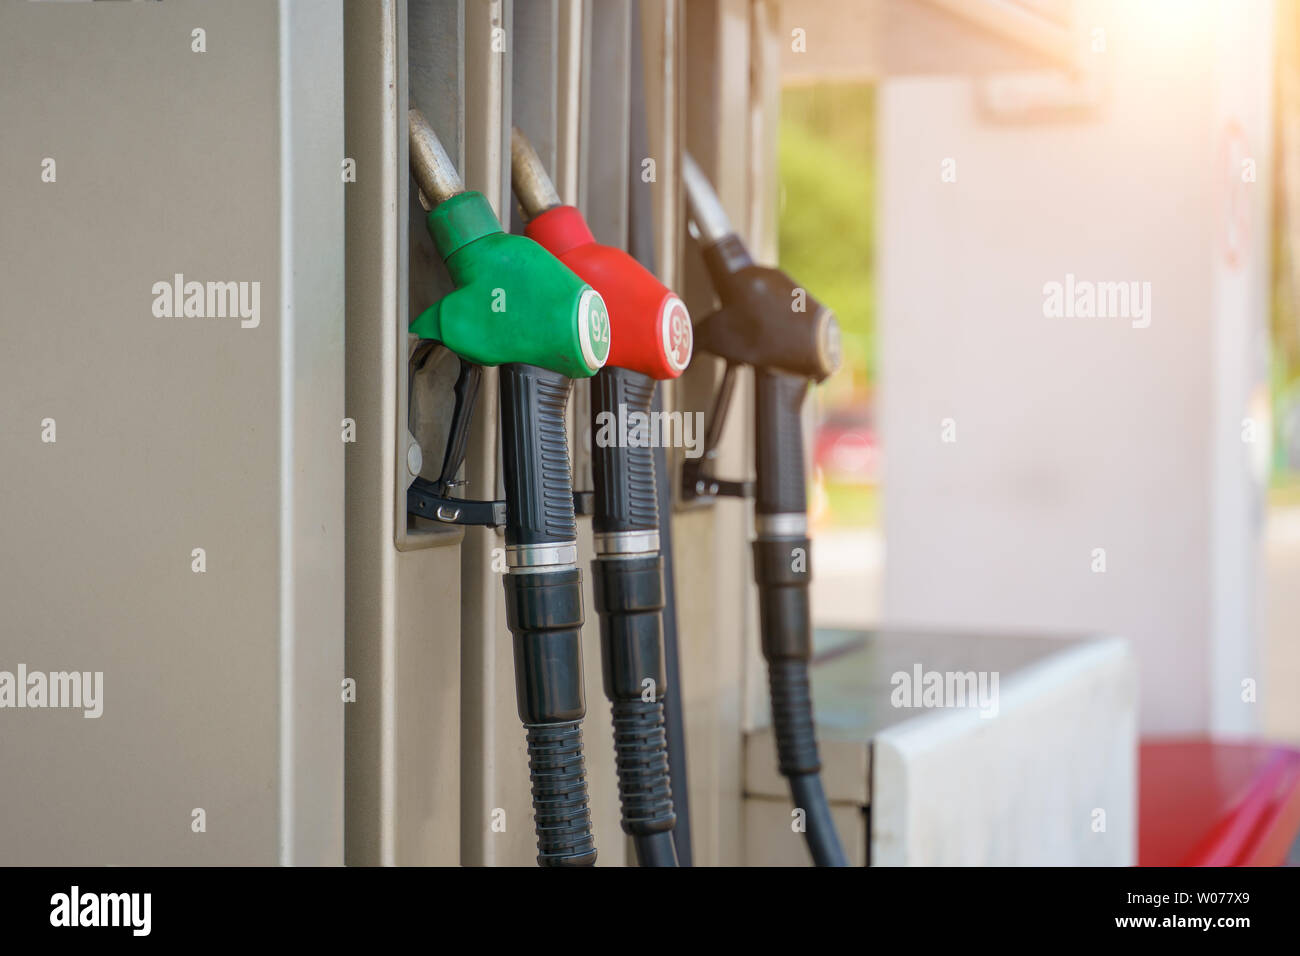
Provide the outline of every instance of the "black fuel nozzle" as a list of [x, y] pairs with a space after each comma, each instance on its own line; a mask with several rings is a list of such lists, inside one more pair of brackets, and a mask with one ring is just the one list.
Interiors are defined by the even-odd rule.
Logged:
[[[845, 858], [832, 824], [828, 804], [821, 789], [809, 674], [813, 648], [809, 595], [811, 573], [802, 420], [802, 409], [810, 384], [823, 380], [840, 366], [840, 330], [832, 313], [780, 270], [757, 265], [733, 229], [712, 186], [689, 155], [684, 155], [683, 173], [690, 219], [721, 306], [696, 326], [696, 347], [722, 358], [728, 365], [707, 428], [704, 454], [683, 466], [682, 496], [688, 500], [727, 494], [753, 495], [755, 502], [754, 572], [758, 587], [762, 649], [768, 665], [773, 724], [780, 770], [789, 780], [797, 803], [807, 814], [805, 834], [817, 865], [845, 865]], [[718, 480], [712, 471], [738, 367], [752, 366], [755, 385], [755, 482]]]
[[840, 332], [834, 314], [782, 271], [756, 264], [730, 223], [713, 188], [688, 153], [684, 155], [683, 175], [689, 211], [710, 277], [720, 301], [719, 309], [696, 324], [696, 346], [734, 363], [782, 371], [820, 382], [839, 368], [841, 361]]
[[[724, 496], [759, 496], [759, 514], [771, 507], [794, 506], [793, 495], [781, 495], [791, 500], [764, 501], [763, 469], [759, 469], [758, 482], [718, 479], [713, 472], [738, 367], [746, 365], [768, 375], [787, 376], [807, 384], [822, 381], [839, 368], [841, 360], [840, 330], [833, 313], [781, 270], [756, 264], [730, 222], [713, 188], [688, 153], [683, 158], [683, 174], [691, 222], [720, 305], [716, 311], [700, 320], [695, 329], [696, 348], [721, 357], [728, 365], [711, 409], [703, 454], [683, 465], [682, 497], [688, 501]], [[771, 426], [783, 435], [793, 427], [780, 414]], [[806, 508], [799, 488], [797, 510]], [[779, 401], [769, 411], [780, 412]]]

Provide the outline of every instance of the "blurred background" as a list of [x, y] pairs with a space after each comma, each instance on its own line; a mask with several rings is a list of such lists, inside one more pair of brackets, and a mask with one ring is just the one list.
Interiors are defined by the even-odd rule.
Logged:
[[[819, 389], [814, 455], [818, 544], [815, 615], [825, 628], [910, 623], [1118, 633], [1135, 643], [1142, 676], [1143, 731], [1261, 733], [1274, 740], [1300, 742], [1300, 572], [1300, 152], [1300, 31], [1293, 2], [970, 3], [965, 26], [977, 33], [978, 8], [995, 9], [1014, 33], [1017, 7], [1038, 18], [1044, 51], [1055, 15], [1072, 24], [1070, 68], [983, 67], [977, 41], [926, 28], [924, 5], [817, 2], [784, 5], [780, 149], [779, 262], [837, 312], [844, 331], [846, 369]], [[1123, 318], [1048, 318], [1042, 313], [1043, 286], [1071, 274], [1082, 280], [1151, 283], [1151, 325], [1141, 329]], [[1240, 702], [1242, 680], [1256, 680], [1257, 704]]]

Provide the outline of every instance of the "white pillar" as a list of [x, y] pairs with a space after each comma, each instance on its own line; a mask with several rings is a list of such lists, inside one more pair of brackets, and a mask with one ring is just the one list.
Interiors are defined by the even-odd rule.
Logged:
[[[1268, 2], [1079, 3], [1080, 35], [1105, 90], [1098, 108], [1044, 119], [995, 119], [982, 80], [915, 77], [884, 82], [880, 99], [879, 316], [882, 342], [881, 425], [884, 454], [885, 621], [983, 630], [1102, 631], [1131, 639], [1140, 661], [1143, 732], [1248, 732], [1256, 725], [1255, 704], [1242, 701], [1242, 680], [1256, 679], [1256, 588], [1264, 448], [1243, 442], [1243, 419], [1263, 413], [1270, 261], [1272, 7]], [[1136, 283], [1133, 302], [1110, 301], [1112, 317], [1050, 317], [1049, 282], [1082, 297], [1085, 283]]]

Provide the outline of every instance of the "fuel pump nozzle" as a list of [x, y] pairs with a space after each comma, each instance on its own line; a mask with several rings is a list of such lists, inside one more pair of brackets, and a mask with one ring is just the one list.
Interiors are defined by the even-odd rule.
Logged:
[[[725, 495], [749, 497], [759, 491], [758, 515], [769, 513], [769, 506], [797, 505], [797, 512], [806, 511], [801, 477], [797, 494], [786, 493], [787, 501], [766, 500], [763, 491], [746, 481], [716, 479], [713, 470], [738, 367], [744, 365], [810, 382], [820, 382], [838, 369], [841, 358], [839, 326], [832, 312], [780, 270], [756, 265], [731, 224], [711, 184], [688, 153], [683, 155], [683, 177], [690, 220], [695, 229], [705, 264], [720, 301], [719, 309], [696, 324], [697, 348], [723, 358], [727, 365], [710, 417], [703, 454], [683, 467], [682, 496], [688, 501]], [[759, 449], [770, 445], [759, 432]]]
[[411, 109], [408, 117], [411, 129], [409, 149], [412, 174], [422, 194], [422, 203], [428, 209], [466, 191], [462, 179], [440, 141], [419, 110]]
[[[656, 479], [651, 439], [651, 408], [657, 380], [676, 378], [690, 361], [692, 346], [691, 318], [681, 300], [625, 251], [597, 243], [578, 210], [562, 202], [534, 149], [518, 128], [512, 134], [512, 183], [527, 225], [525, 231], [602, 294], [608, 305], [613, 333], [608, 363], [593, 377], [591, 405], [595, 559], [593, 563], [593, 588], [600, 617], [604, 689], [612, 707], [623, 828], [633, 839], [641, 866], [677, 866], [672, 831], [675, 821], [664, 720], [664, 696], [677, 690], [667, 686], [662, 627], [664, 591]], [[621, 427], [626, 422], [638, 422], [640, 430]]]
[[[689, 155], [683, 155], [687, 206], [721, 307], [696, 325], [697, 346], [722, 358], [727, 365], [707, 429], [704, 455], [684, 465], [682, 495], [686, 501], [726, 494], [755, 497], [754, 571], [759, 593], [763, 653], [768, 665], [773, 724], [781, 773], [789, 779], [795, 804], [807, 813], [805, 835], [817, 865], [847, 865], [821, 784], [808, 667], [812, 654], [812, 634], [808, 591], [811, 579], [801, 410], [809, 387], [833, 373], [840, 364], [840, 333], [834, 315], [781, 271], [757, 265], [734, 231], [712, 186]], [[755, 482], [718, 480], [712, 472], [737, 369], [740, 365], [752, 366], [755, 380]]]
[[[411, 332], [450, 348], [462, 361], [448, 450], [439, 482], [416, 481], [407, 502], [411, 512], [449, 523], [504, 524], [506, 543], [506, 617], [513, 636], [517, 705], [527, 736], [540, 865], [548, 866], [592, 865], [596, 857], [587, 793], [581, 730], [585, 709], [581, 648], [583, 613], [565, 414], [572, 378], [590, 376], [604, 364], [609, 352], [609, 322], [601, 296], [532, 240], [505, 233], [484, 196], [467, 191], [431, 127], [417, 110], [409, 111], [411, 169], [429, 207], [427, 226], [456, 288], [411, 322]], [[466, 502], [446, 496], [461, 462], [481, 365], [498, 365], [505, 502]]]

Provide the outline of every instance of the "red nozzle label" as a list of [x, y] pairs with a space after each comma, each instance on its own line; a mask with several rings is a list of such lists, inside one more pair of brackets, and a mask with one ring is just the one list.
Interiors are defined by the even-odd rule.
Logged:
[[682, 300], [675, 295], [671, 294], [665, 298], [660, 311], [660, 333], [667, 363], [675, 374], [683, 372], [691, 360], [693, 349], [693, 328], [689, 314]]

